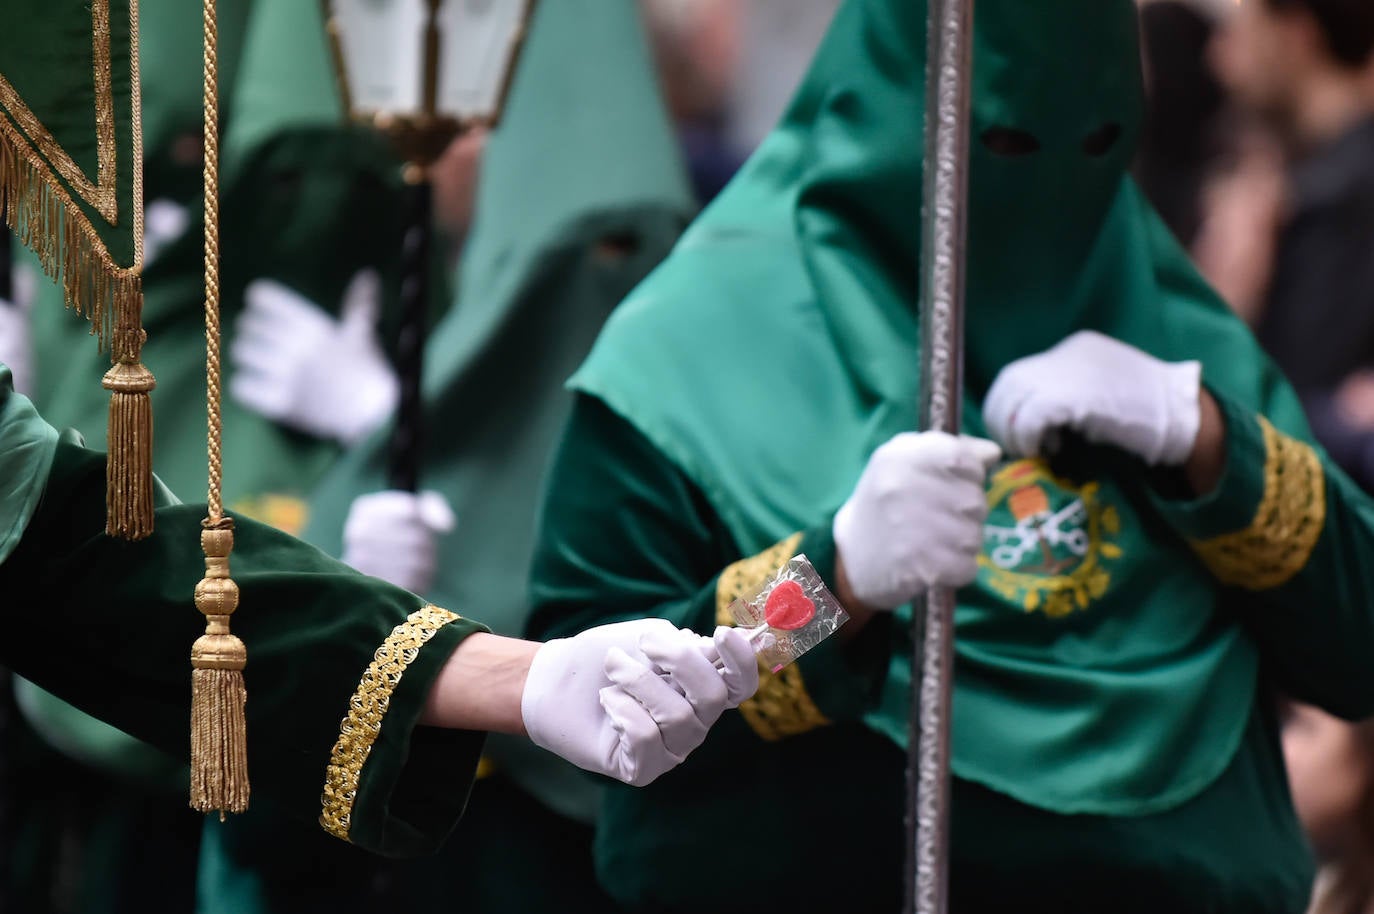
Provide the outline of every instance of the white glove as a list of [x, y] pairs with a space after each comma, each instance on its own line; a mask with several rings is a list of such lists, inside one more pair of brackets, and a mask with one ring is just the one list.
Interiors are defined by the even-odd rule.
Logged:
[[230, 394], [241, 404], [262, 415], [311, 434], [352, 445], [385, 422], [395, 408], [400, 384], [377, 338], [376, 325], [380, 309], [380, 283], [375, 271], [360, 271], [345, 292], [341, 316], [338, 321], [287, 287], [270, 280], [256, 280], [247, 287], [245, 308], [236, 325], [228, 354], [234, 370], [229, 383]]
[[1011, 454], [1036, 455], [1055, 449], [1054, 433], [1060, 428], [1072, 428], [1093, 443], [1114, 445], [1137, 455], [1152, 465], [1182, 465], [1190, 456], [1199, 431], [1201, 370], [1199, 362], [1166, 363], [1136, 348], [1093, 331], [1079, 331], [1044, 353], [1017, 360], [1001, 370], [984, 402], [984, 417], [990, 432]]
[[167, 246], [181, 237], [190, 226], [191, 218], [188, 208], [164, 197], [150, 202], [145, 209], [144, 219], [143, 262], [145, 270], [155, 261]]
[[439, 539], [455, 527], [455, 514], [445, 498], [437, 492], [429, 491], [417, 495], [402, 491], [382, 491], [360, 496], [353, 501], [345, 522], [343, 533], [344, 546], [342, 560], [357, 570], [418, 594], [425, 594], [432, 586], [437, 568]]
[[645, 786], [680, 763], [705, 739], [707, 732], [723, 712], [753, 694], [758, 685], [757, 663], [742, 631], [720, 627], [712, 640], [674, 627], [664, 619], [644, 619], [593, 628], [574, 637], [548, 642], [535, 654], [522, 695], [522, 716], [530, 741], [587, 770], [610, 776], [633, 786]]
[[832, 533], [852, 591], [861, 602], [876, 609], [893, 610], [934, 586], [958, 587], [970, 582], [977, 574], [977, 556], [983, 544], [983, 524], [987, 515], [985, 484], [987, 472], [1000, 456], [1000, 448], [989, 440], [930, 432], [899, 434], [874, 451], [854, 491], [836, 515]]
[[0, 297], [0, 361], [12, 371], [14, 389], [21, 394], [32, 392], [33, 372], [32, 346], [29, 314], [36, 292], [37, 278], [21, 264], [15, 264], [11, 275], [14, 297], [13, 302]]

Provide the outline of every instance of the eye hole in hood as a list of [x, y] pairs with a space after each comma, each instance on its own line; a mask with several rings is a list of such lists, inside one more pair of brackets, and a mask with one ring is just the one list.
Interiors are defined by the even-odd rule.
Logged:
[[1017, 158], [1033, 154], [1041, 148], [1037, 138], [1027, 131], [1003, 126], [993, 126], [982, 132], [981, 140], [985, 147], [996, 155], [1009, 158]]
[[1108, 122], [1087, 135], [1082, 142], [1082, 149], [1089, 157], [1098, 158], [1106, 155], [1110, 152], [1122, 135], [1123, 129], [1119, 123], [1113, 122]]

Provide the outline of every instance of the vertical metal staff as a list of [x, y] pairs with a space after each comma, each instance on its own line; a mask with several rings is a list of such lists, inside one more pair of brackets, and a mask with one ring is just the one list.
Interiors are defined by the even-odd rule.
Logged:
[[[929, 0], [921, 274], [921, 428], [959, 434], [963, 384], [963, 321], [973, 22], [973, 0]], [[947, 914], [949, 908], [950, 720], [953, 681], [955, 592], [937, 587], [916, 604], [913, 619], [913, 674], [908, 741], [908, 844], [905, 911], [917, 914]]]

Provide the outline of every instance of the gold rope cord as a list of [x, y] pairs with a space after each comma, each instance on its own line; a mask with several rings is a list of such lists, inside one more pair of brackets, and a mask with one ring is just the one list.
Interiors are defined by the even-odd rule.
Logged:
[[233, 547], [233, 521], [222, 513], [222, 436], [218, 267], [219, 255], [217, 37], [215, 0], [204, 0], [204, 109], [205, 163], [204, 167], [206, 376], [207, 386], [208, 516], [203, 523], [202, 544], [206, 559], [206, 577], [196, 586], [196, 607], [207, 617], [206, 631], [192, 648], [193, 684], [191, 728], [191, 806], [201, 812], [242, 812], [247, 809], [250, 792], [247, 767], [244, 668], [246, 664], [246, 646], [230, 632], [229, 621], [238, 604], [238, 589], [230, 576], [229, 557]]

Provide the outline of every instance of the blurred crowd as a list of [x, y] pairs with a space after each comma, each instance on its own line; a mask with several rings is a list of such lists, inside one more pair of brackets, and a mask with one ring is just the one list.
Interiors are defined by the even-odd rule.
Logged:
[[[1374, 486], [1374, 4], [1356, 0], [1145, 0], [1141, 8], [1150, 114], [1135, 173], [1153, 203], [1216, 289], [1248, 324], [1297, 389], [1317, 436], [1338, 463], [1368, 490]], [[1374, 910], [1374, 725], [1345, 723], [1315, 708], [1293, 704], [1287, 709], [1284, 742], [1294, 800], [1322, 864], [1312, 914], [1358, 914]]]
[[[1341, 467], [1374, 492], [1374, 3], [1361, 0], [1139, 0], [1149, 111], [1134, 174], [1147, 196], [1202, 272], [1251, 328], [1297, 389], [1317, 437]], [[650, 222], [597, 224], [591, 256], [623, 268], [569, 354], [550, 356], [549, 397], [586, 351], [601, 317], [665, 252], [678, 227], [719, 193], [776, 123], [840, 0], [640, 0], [662, 97], [691, 190], [652, 199], [666, 239], [657, 243]], [[237, 287], [243, 316], [229, 351], [232, 397], [249, 414], [290, 428], [290, 443], [256, 455], [262, 461], [301, 451], [298, 435], [330, 442], [305, 457], [312, 487], [352, 460], [357, 478], [380, 487], [379, 457], [358, 455], [358, 447], [380, 435], [397, 399], [383, 319], [390, 264], [353, 258], [346, 277], [301, 277], [271, 261]], [[1374, 914], [1374, 724], [1348, 724], [1309, 706], [1286, 705], [1283, 738], [1293, 797], [1322, 866], [1311, 914]], [[23, 847], [47, 847], [51, 862], [14, 864], [0, 897], [32, 914], [103, 910], [190, 910], [189, 897], [166, 900], [176, 886], [164, 868], [156, 885], [132, 884], [126, 902], [94, 907], [74, 884], [117, 829], [76, 822], [92, 809], [75, 798], [46, 823], [23, 819], [25, 800], [0, 791], [1, 852], [18, 861]], [[483, 188], [508, 151], [478, 130], [457, 140], [434, 170], [435, 211], [454, 299], [474, 288], [491, 302], [523, 291], [479, 283], [484, 259], [555, 256], [490, 242], [497, 229], [481, 224]], [[443, 555], [407, 553], [383, 532], [395, 507], [337, 484], [337, 529], [319, 540], [362, 569], [422, 592], [446, 566]], [[165, 185], [150, 181], [149, 260], [173, 267], [199, 217], [180, 181], [199, 164], [195, 129], [168, 138]], [[18, 352], [19, 324], [34, 308], [36, 278], [16, 247], [0, 250], [0, 290], [17, 303], [0, 309], [0, 358], [16, 369], [17, 384], [57, 404], [65, 392], [44, 384], [43, 361]], [[528, 320], [515, 308], [483, 315], [480, 308], [437, 318], [434, 332], [491, 346], [462, 364], [432, 369], [456, 385], [482, 373], [486, 359], [512, 358], [501, 328]], [[200, 823], [164, 810], [179, 802], [169, 792], [116, 778], [127, 806], [104, 811], [180, 836], [183, 848], [199, 839]], [[241, 504], [294, 533], [319, 529], [320, 514], [304, 517], [295, 491], [245, 492]], [[299, 166], [271, 167], [259, 158], [254, 179], [277, 195], [358, 195], [358, 188], [310, 187]], [[478, 788], [474, 815], [490, 800], [494, 816], [540, 816], [513, 778]], [[113, 789], [95, 773], [72, 776], [73, 755], [47, 756], [36, 746], [0, 759], [12, 771], [63, 765], [63, 776]], [[22, 687], [1, 711], [7, 734], [24, 726], [20, 712], [41, 704]], [[376, 398], [335, 405], [327, 392], [355, 382], [366, 371]], [[587, 850], [577, 809], [558, 810], [570, 846]], [[531, 202], [523, 218], [566, 232], [570, 213], [546, 214]], [[270, 226], [302, 244], [339, 226]], [[333, 269], [345, 244], [331, 236], [332, 253], [293, 261]], [[535, 474], [547, 458], [559, 413], [530, 459]], [[482, 528], [477, 508], [459, 508], [459, 536]], [[432, 505], [426, 520], [437, 535], [453, 528], [453, 517]], [[368, 891], [404, 878], [381, 868], [369, 876]], [[474, 422], [460, 427], [474, 438], [501, 433]], [[363, 170], [356, 158], [339, 155], [340, 168]], [[466, 403], [485, 395], [471, 385], [461, 392]], [[460, 472], [455, 486], [474, 485]]]

